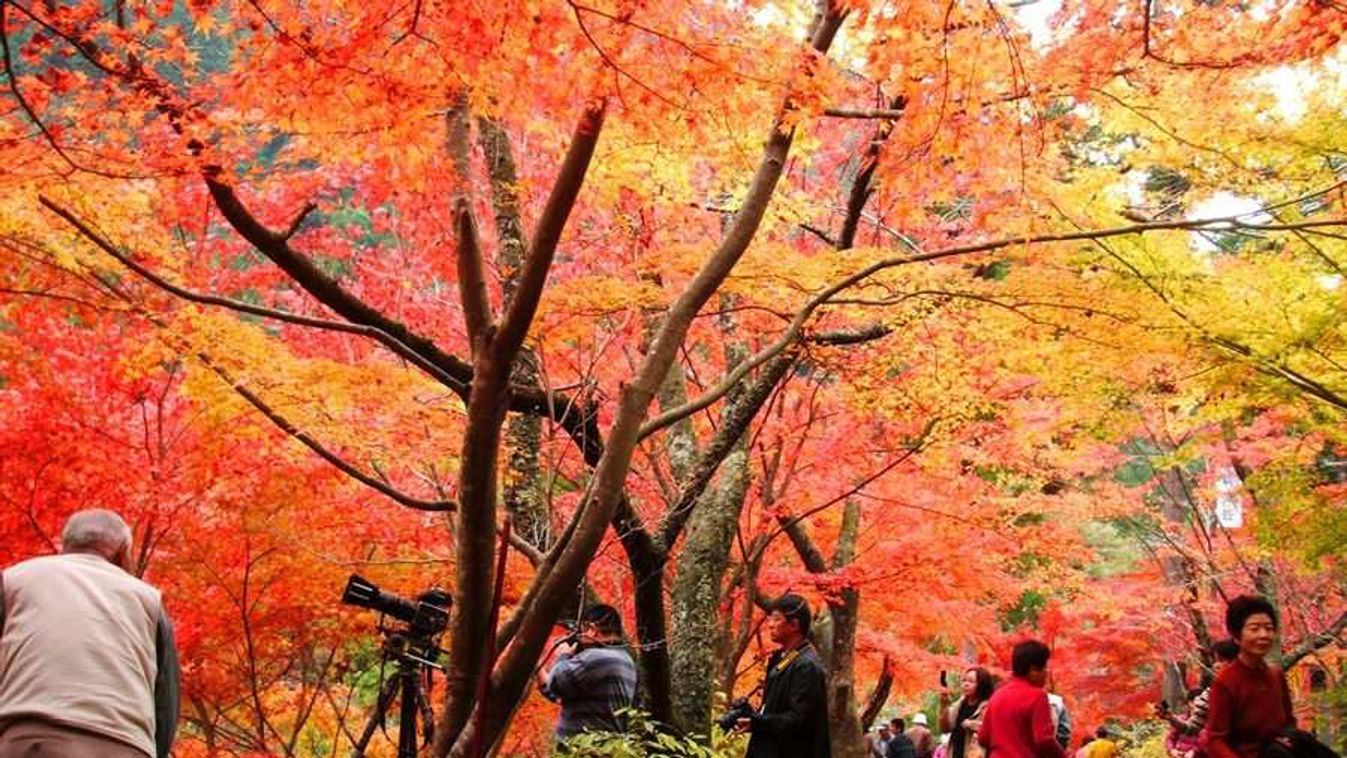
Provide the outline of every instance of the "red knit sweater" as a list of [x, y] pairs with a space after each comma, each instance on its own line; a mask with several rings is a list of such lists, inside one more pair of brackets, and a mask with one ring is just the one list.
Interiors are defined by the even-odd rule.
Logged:
[[1284, 672], [1279, 668], [1266, 665], [1250, 666], [1237, 659], [1224, 668], [1212, 683], [1210, 691], [1206, 741], [1210, 758], [1257, 758], [1261, 746], [1284, 728], [1296, 725]]
[[992, 695], [978, 736], [979, 742], [987, 749], [989, 758], [1066, 758], [1056, 739], [1049, 703], [1044, 690], [1019, 677], [1014, 677]]

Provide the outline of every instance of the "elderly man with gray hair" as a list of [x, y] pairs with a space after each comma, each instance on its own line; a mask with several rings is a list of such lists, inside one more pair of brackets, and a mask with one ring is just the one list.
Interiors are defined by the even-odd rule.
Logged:
[[132, 531], [119, 515], [105, 509], [79, 510], [68, 519], [61, 536], [61, 554], [32, 558], [0, 573], [0, 758], [34, 757], [137, 758], [168, 756], [178, 715], [179, 670], [173, 632], [158, 590], [132, 575]]

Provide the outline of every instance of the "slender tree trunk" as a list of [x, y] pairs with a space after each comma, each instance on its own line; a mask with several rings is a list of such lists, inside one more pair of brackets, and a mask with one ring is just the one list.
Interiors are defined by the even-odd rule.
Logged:
[[[455, 532], [455, 587], [493, 587], [497, 478], [497, 460], [506, 405], [502, 373], [510, 369], [488, 358], [477, 362], [468, 410], [468, 422], [461, 455], [458, 526]], [[446, 707], [439, 728], [452, 733], [463, 729], [470, 714], [478, 679], [484, 668], [483, 652], [492, 597], [489, 591], [457, 592], [450, 628], [451, 653], [446, 672]]]
[[707, 492], [691, 517], [672, 589], [672, 679], [676, 683], [672, 694], [673, 725], [687, 733], [709, 734], [713, 696], [715, 690], [723, 579], [729, 563], [730, 552], [749, 483], [747, 452], [742, 443], [723, 465], [720, 486]]
[[[855, 692], [855, 644], [860, 596], [859, 590], [854, 587], [844, 587], [839, 594], [839, 599], [828, 602], [832, 621], [832, 649], [829, 683], [829, 706], [832, 755], [836, 758], [863, 758], [862, 730]], [[859, 501], [851, 500], [845, 506], [842, 527], [833, 561], [834, 570], [848, 566], [854, 559], [860, 519]]]
[[893, 676], [891, 660], [887, 656], [883, 659], [881, 674], [866, 702], [866, 707], [860, 712], [860, 725], [862, 734], [868, 731], [871, 727], [886, 703], [890, 694], [894, 678]]
[[[551, 517], [543, 491], [539, 460], [541, 444], [542, 418], [536, 414], [514, 414], [508, 421], [506, 436], [508, 455], [502, 500], [513, 521], [515, 531], [536, 548], [546, 551], [551, 541]], [[485, 157], [490, 181], [492, 206], [499, 245], [497, 261], [502, 274], [502, 292], [507, 305], [517, 291], [527, 246], [515, 190], [518, 178], [508, 133], [493, 118], [477, 118], [479, 142]], [[539, 383], [536, 359], [531, 348], [525, 346], [514, 364], [512, 382], [516, 386], [537, 387]]]

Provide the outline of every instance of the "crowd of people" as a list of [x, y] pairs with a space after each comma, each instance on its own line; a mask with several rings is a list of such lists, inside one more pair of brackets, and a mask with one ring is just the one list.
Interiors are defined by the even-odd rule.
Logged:
[[[1241, 596], [1228, 603], [1225, 622], [1231, 638], [1214, 644], [1210, 685], [1189, 691], [1187, 705], [1175, 712], [1162, 702], [1155, 713], [1170, 725], [1165, 747], [1171, 758], [1330, 758], [1337, 754], [1297, 726], [1284, 671], [1267, 661], [1278, 632], [1278, 615], [1270, 602], [1259, 596]], [[1015, 646], [1012, 656], [1012, 678], [999, 686], [986, 668], [970, 667], [959, 680], [958, 698], [947, 688], [939, 693], [939, 726], [942, 733], [934, 747], [922, 713], [913, 717], [914, 726], [904, 730], [902, 718], [895, 718], [865, 738], [870, 758], [1065, 758], [1072, 745], [1071, 721], [1063, 697], [1051, 691], [1048, 672], [1049, 648], [1032, 639]], [[1071, 758], [1115, 758], [1120, 747], [1106, 726], [1102, 726], [1082, 737]]]
[[[949, 685], [942, 674], [937, 731], [933, 732], [925, 713], [890, 719], [865, 736], [866, 758], [1068, 758], [1116, 758], [1121, 746], [1105, 725], [1073, 742], [1072, 725], [1065, 699], [1051, 689], [1049, 646], [1037, 640], [1026, 640], [1013, 647], [1010, 678], [999, 684], [987, 668], [970, 667]], [[1167, 743], [1171, 758], [1331, 758], [1337, 754], [1297, 727], [1284, 671], [1267, 661], [1278, 632], [1277, 610], [1264, 598], [1243, 595], [1229, 602], [1225, 619], [1231, 638], [1214, 646], [1215, 665], [1210, 685], [1192, 694], [1187, 708], [1175, 713], [1164, 707], [1157, 713], [1172, 725]], [[809, 639], [811, 616], [806, 600], [790, 593], [769, 606], [768, 629], [777, 648], [768, 661], [760, 708], [749, 710], [735, 719], [734, 729], [749, 734], [748, 758], [828, 758], [832, 753], [826, 695], [826, 672]], [[543, 681], [543, 692], [562, 701], [563, 708], [558, 737], [573, 733], [576, 721], [558, 682], [573, 678], [574, 658], [565, 654]], [[612, 708], [631, 701], [635, 694], [634, 663], [627, 656], [621, 678], [597, 673], [612, 666], [595, 664], [595, 683], [622, 681], [618, 690], [604, 684], [606, 701]], [[596, 729], [612, 723], [597, 718], [589, 723]]]
[[[157, 590], [132, 575], [132, 533], [119, 515], [102, 509], [74, 513], [62, 531], [61, 554], [30, 559], [0, 572], [0, 758], [54, 756], [167, 757], [177, 725], [179, 675], [173, 631]], [[1157, 714], [1171, 725], [1167, 745], [1171, 758], [1337, 758], [1336, 753], [1297, 726], [1285, 673], [1268, 659], [1278, 635], [1277, 609], [1263, 597], [1241, 596], [1229, 601], [1225, 619], [1230, 638], [1213, 646], [1215, 672], [1208, 686], [1192, 693], [1186, 709], [1158, 708]], [[1013, 646], [1010, 677], [998, 685], [989, 669], [970, 666], [951, 684], [942, 679], [936, 733], [923, 713], [894, 718], [866, 737], [867, 758], [1066, 758], [1074, 737], [1065, 699], [1051, 691], [1049, 646], [1028, 639]], [[741, 705], [723, 724], [748, 736], [747, 758], [830, 758], [833, 748], [827, 700], [827, 672], [809, 637], [813, 617], [806, 598], [787, 593], [768, 605], [767, 628], [775, 649], [768, 660], [759, 707]], [[556, 732], [559, 746], [580, 733], [621, 731], [621, 711], [636, 703], [637, 671], [616, 608], [598, 604], [582, 613], [575, 639], [558, 647], [538, 674], [541, 693], [562, 705]], [[1115, 758], [1120, 748], [1105, 726], [1082, 738], [1071, 758]]]

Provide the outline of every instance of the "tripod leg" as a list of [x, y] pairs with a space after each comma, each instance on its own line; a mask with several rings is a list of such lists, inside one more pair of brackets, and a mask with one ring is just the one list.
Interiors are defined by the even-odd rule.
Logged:
[[428, 745], [432, 743], [435, 730], [434, 715], [425, 684], [425, 680], [418, 678], [417, 683], [417, 698], [423, 725], [423, 745]]
[[416, 665], [404, 662], [399, 673], [401, 692], [399, 735], [397, 758], [417, 758], [418, 751], [416, 722], [420, 698], [419, 677], [419, 669]]
[[366, 722], [362, 735], [354, 747], [351, 758], [364, 758], [365, 751], [376, 730], [385, 722], [387, 710], [398, 691], [400, 683], [397, 677], [389, 679], [383, 683], [374, 711]]

